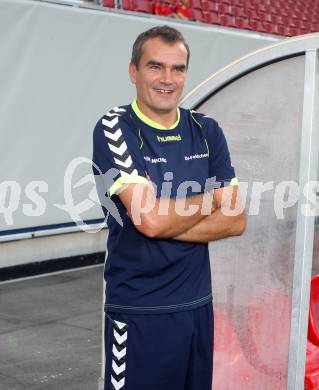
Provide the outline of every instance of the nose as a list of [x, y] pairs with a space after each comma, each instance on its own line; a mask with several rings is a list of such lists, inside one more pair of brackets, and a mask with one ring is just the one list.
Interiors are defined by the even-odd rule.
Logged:
[[161, 74], [160, 82], [167, 84], [171, 84], [173, 80], [172, 79], [172, 73], [171, 69], [167, 68], [163, 68]]

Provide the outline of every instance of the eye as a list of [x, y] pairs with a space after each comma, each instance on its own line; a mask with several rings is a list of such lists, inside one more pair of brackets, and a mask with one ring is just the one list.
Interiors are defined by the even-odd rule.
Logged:
[[183, 67], [177, 67], [179, 68], [175, 68], [174, 71], [175, 73], [179, 74], [183, 74], [185, 72], [185, 68]]
[[151, 64], [149, 67], [151, 68], [149, 69], [158, 70], [160, 69], [160, 65], [155, 64]]

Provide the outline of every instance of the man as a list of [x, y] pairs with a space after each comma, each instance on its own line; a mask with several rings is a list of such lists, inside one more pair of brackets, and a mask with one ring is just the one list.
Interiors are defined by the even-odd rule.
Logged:
[[[94, 131], [93, 167], [100, 188], [102, 182], [101, 202], [104, 206], [104, 192], [116, 203], [122, 225], [103, 208], [108, 218], [109, 234], [107, 246], [108, 254], [105, 266], [106, 296], [105, 348], [106, 354], [105, 389], [150, 390], [210, 390], [212, 377], [213, 322], [210, 269], [208, 247], [208, 241], [241, 234], [245, 228], [245, 216], [243, 212], [228, 217], [223, 211], [224, 204], [234, 208], [237, 197], [237, 185], [226, 142], [222, 131], [215, 120], [177, 106], [183, 90], [189, 61], [189, 48], [182, 35], [173, 28], [163, 26], [153, 28], [139, 35], [134, 44], [129, 69], [130, 78], [136, 87], [137, 98], [131, 105], [117, 107], [110, 111], [98, 122]], [[115, 177], [110, 180], [109, 170], [116, 171]]]

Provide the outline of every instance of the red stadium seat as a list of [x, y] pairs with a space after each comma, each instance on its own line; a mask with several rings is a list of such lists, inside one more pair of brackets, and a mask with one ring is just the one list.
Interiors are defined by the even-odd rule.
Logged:
[[309, 21], [309, 16], [304, 13], [303, 10], [299, 10], [299, 16], [301, 20], [305, 21]]
[[[260, 32], [285, 36], [292, 36], [319, 31], [319, 2], [314, 4], [313, 0], [190, 0], [191, 10], [195, 20], [212, 24], [221, 25], [228, 27], [232, 27]], [[174, 12], [177, 0], [121, 0], [123, 10], [135, 11], [147, 13], [155, 13], [156, 15], [171, 16]], [[100, 0], [102, 6], [114, 8], [116, 5], [114, 0]]]
[[295, 7], [291, 7], [291, 8], [287, 10], [287, 16], [291, 18], [293, 18], [297, 20], [301, 19], [300, 18], [300, 12], [296, 10], [296, 8]]
[[299, 29], [300, 31], [300, 35], [304, 35], [309, 33], [309, 31], [310, 30], [301, 28]]
[[122, 9], [130, 11], [135, 11], [134, 5], [132, 1], [130, 0], [121, 0]]
[[245, 7], [246, 8], [255, 9], [255, 3], [254, 5], [253, 1], [249, 0], [245, 0], [243, 3], [243, 4]]
[[278, 14], [282, 15], [283, 16], [290, 17], [290, 12], [284, 7], [280, 7], [276, 10], [278, 10]]
[[221, 14], [230, 15], [232, 14], [231, 9], [232, 8], [228, 5], [224, 4], [219, 4], [218, 7], [218, 12]]
[[204, 18], [207, 23], [211, 24], [215, 24], [220, 25], [221, 23], [219, 15], [215, 12], [211, 12], [207, 11], [208, 12], [203, 12]]
[[266, 34], [267, 30], [264, 25], [261, 21], [253, 20], [251, 20], [252, 31], [253, 30], [259, 32], [265, 32]]
[[197, 9], [202, 10], [202, 5], [201, 0], [191, 0], [190, 4], [192, 9]]
[[234, 6], [243, 7], [244, 5], [244, 0], [230, 0], [231, 5]]
[[319, 346], [319, 275], [313, 276], [311, 281], [310, 300], [309, 312], [308, 329], [308, 340], [312, 342], [314, 345]]
[[252, 27], [248, 18], [236, 17], [235, 18], [235, 25], [237, 28], [251, 30], [252, 28]]
[[317, 390], [319, 387], [319, 347], [312, 344], [308, 339], [307, 343], [306, 360], [305, 379], [304, 386], [306, 390]]
[[221, 25], [228, 27], [236, 27], [236, 25], [234, 20], [235, 18], [233, 16], [229, 15], [221, 15], [220, 18]]
[[264, 31], [268, 34], [278, 34], [277, 30], [277, 26], [273, 24], [267, 22], [263, 22], [263, 25], [266, 31]]
[[218, 7], [216, 3], [210, 0], [201, 0], [202, 8], [203, 11], [216, 12], [218, 11]]
[[267, 26], [266, 27], [267, 33], [279, 35], [285, 35], [285, 28], [284, 26], [272, 24], [267, 23], [263, 25]]
[[100, 4], [104, 7], [113, 8], [115, 7], [115, 3], [114, 0], [101, 0]]
[[297, 20], [297, 27], [301, 29], [301, 30], [308, 31], [309, 33], [311, 26], [310, 22], [308, 22], [301, 20]]
[[288, 17], [284, 16], [281, 15], [282, 25], [287, 26], [289, 25], [290, 19]]
[[151, 14], [153, 13], [153, 6], [152, 1], [146, 0], [134, 0], [134, 11], [139, 12]]
[[278, 26], [273, 24], [264, 22], [264, 25], [267, 33], [271, 34], [275, 34], [284, 35], [282, 34], [278, 31]]
[[260, 2], [255, 9], [259, 12], [267, 12], [268, 8], [267, 9], [267, 5], [264, 5], [266, 4]]
[[290, 36], [291, 31], [290, 31], [289, 27], [280, 25], [276, 26], [277, 30], [277, 34], [285, 36]]
[[202, 11], [198, 9], [192, 9], [193, 15], [195, 20], [202, 22], [204, 22], [205, 24], [206, 21]]
[[246, 9], [246, 13], [247, 17], [248, 17], [253, 20], [260, 20], [260, 16], [259, 15], [256, 11], [257, 10], [250, 9]]
[[263, 12], [261, 12], [259, 13], [260, 19], [263, 22], [270, 23], [272, 22], [271, 17], [271, 15], [267, 13]]
[[275, 6], [271, 5], [266, 5], [268, 6], [265, 6], [263, 10], [261, 8], [261, 11], [266, 12], [270, 14], [274, 14], [274, 15], [278, 14], [277, 9]]
[[242, 17], [246, 18], [247, 16], [245, 8], [237, 6], [232, 6], [232, 14], [237, 17]]
[[204, 11], [207, 12], [208, 10], [209, 5], [208, 1], [202, 0], [201, 1], [201, 8], [204, 13]]
[[277, 25], [284, 25], [284, 24], [283, 20], [281, 16], [277, 15], [270, 14], [271, 23]]
[[289, 36], [293, 36], [302, 35], [302, 33], [300, 29], [296, 28], [290, 27], [290, 33], [291, 35]]
[[286, 35], [284, 36], [291, 37], [296, 35], [300, 35], [300, 34], [299, 30], [297, 30], [293, 28], [288, 27], [284, 27], [282, 26], [284, 31], [285, 32], [280, 35]]
[[288, 24], [289, 27], [295, 28], [299, 28], [299, 24], [297, 20], [293, 18], [290, 18]]

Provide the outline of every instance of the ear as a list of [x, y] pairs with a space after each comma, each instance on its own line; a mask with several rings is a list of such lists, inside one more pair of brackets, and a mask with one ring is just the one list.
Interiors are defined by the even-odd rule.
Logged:
[[135, 65], [131, 63], [129, 65], [129, 72], [130, 78], [133, 84], [137, 83], [136, 82], [136, 74], [137, 70]]

